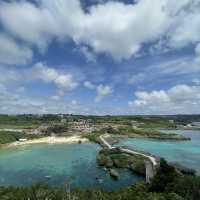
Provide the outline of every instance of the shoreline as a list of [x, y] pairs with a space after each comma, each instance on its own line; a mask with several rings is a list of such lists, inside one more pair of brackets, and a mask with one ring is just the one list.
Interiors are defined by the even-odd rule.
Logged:
[[47, 136], [49, 137], [38, 138], [40, 139], [35, 139], [24, 141], [22, 142], [18, 141], [11, 143], [3, 145], [1, 146], [4, 147], [15, 147], [27, 145], [38, 144], [62, 144], [66, 143], [67, 144], [71, 144], [81, 142], [86, 142], [90, 141], [86, 138], [84, 138], [80, 136], [75, 136], [63, 137]]

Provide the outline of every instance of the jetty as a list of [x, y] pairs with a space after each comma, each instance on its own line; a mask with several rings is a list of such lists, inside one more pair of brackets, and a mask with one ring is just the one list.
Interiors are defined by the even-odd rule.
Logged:
[[127, 147], [114, 147], [105, 139], [111, 136], [108, 134], [104, 134], [99, 137], [102, 145], [103, 146], [111, 150], [112, 149], [117, 149], [119, 152], [124, 153], [131, 155], [138, 155], [143, 157], [147, 159], [145, 160], [146, 176], [146, 182], [149, 183], [154, 176], [156, 172], [156, 167], [159, 163], [158, 164], [157, 158], [151, 155], [146, 154], [146, 153], [131, 149]]

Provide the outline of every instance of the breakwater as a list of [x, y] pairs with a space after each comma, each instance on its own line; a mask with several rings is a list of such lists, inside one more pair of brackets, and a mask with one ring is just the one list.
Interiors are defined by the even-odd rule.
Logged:
[[118, 152], [119, 153], [123, 153], [135, 156], [135, 155], [140, 156], [143, 158], [145, 158], [145, 170], [146, 182], [149, 183], [156, 173], [156, 168], [159, 163], [158, 158], [155, 157], [151, 155], [147, 154], [143, 152], [137, 151], [129, 148], [123, 147], [114, 147], [108, 142], [106, 138], [110, 137], [109, 133], [104, 135], [102, 135], [98, 138], [100, 138], [100, 144], [104, 147], [108, 148], [110, 150], [114, 150]]

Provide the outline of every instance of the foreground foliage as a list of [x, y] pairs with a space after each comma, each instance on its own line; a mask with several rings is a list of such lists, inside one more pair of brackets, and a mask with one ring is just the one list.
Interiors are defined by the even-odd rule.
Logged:
[[177, 200], [184, 200], [180, 196], [174, 193], [158, 193], [148, 192], [148, 190], [144, 183], [140, 183], [134, 185], [127, 188], [112, 192], [107, 192], [99, 190], [84, 190], [76, 189], [72, 191], [67, 190], [69, 189], [63, 188], [51, 188], [47, 186], [43, 185], [36, 185], [29, 188], [15, 188], [11, 187], [5, 188], [0, 188], [0, 199], [3, 200], [59, 200], [90, 200], [88, 199], [95, 200], [117, 200], [121, 199], [126, 200]]

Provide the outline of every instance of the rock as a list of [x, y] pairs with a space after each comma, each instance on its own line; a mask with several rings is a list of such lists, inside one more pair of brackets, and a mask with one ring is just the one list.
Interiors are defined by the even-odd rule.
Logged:
[[98, 154], [97, 159], [97, 161], [98, 165], [108, 167], [106, 168], [111, 168], [113, 165], [113, 163], [110, 157], [108, 156], [103, 155], [105, 154]]
[[81, 144], [83, 142], [80, 140], [79, 139], [78, 144]]
[[110, 176], [111, 176], [116, 179], [119, 179], [120, 177], [119, 173], [114, 169], [110, 169]]

